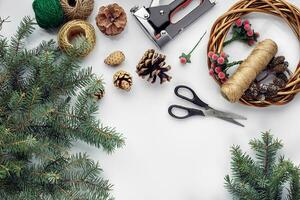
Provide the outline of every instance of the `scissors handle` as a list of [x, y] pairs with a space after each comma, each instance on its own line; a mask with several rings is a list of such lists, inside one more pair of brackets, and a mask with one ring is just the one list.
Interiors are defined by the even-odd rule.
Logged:
[[[197, 95], [194, 91], [194, 90], [187, 86], [181, 85], [180, 85], [176, 87], [174, 91], [177, 96], [192, 103], [197, 105], [206, 109], [209, 109], [210, 108], [209, 105], [202, 101]], [[181, 94], [180, 94], [179, 90], [182, 89], [184, 89], [190, 91], [188, 92], [192, 93], [193, 97], [191, 98], [189, 98]]]
[[[205, 115], [203, 111], [191, 108], [189, 108], [177, 105], [173, 105], [169, 107], [168, 112], [171, 116], [177, 119], [184, 119], [189, 118], [193, 116], [205, 116]], [[175, 109], [183, 110], [187, 112], [187, 114], [185, 115], [180, 116], [175, 114], [173, 111]]]

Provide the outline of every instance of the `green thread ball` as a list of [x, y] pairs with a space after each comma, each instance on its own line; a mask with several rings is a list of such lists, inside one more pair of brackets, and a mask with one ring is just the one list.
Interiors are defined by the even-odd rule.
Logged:
[[34, 0], [32, 6], [35, 13], [36, 20], [38, 24], [40, 27], [45, 29], [56, 28], [62, 24], [64, 20], [64, 13], [59, 0]]

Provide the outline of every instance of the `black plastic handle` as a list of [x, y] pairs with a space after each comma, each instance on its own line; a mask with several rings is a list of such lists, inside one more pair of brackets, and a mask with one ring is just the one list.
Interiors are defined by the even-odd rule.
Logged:
[[[194, 90], [187, 86], [181, 85], [180, 85], [176, 87], [174, 91], [177, 97], [178, 96], [180, 98], [190, 102], [203, 108], [208, 109], [210, 108], [209, 105], [202, 101], [197, 95], [194, 91]], [[191, 98], [189, 98], [181, 94], [180, 94], [179, 90], [181, 90], [184, 89], [188, 91], [192, 94], [193, 97]]]
[[[205, 116], [204, 112], [203, 111], [191, 108], [189, 108], [177, 105], [173, 105], [169, 107], [168, 112], [170, 115], [171, 116], [177, 119], [184, 119], [189, 118], [193, 116]], [[176, 115], [173, 111], [175, 109], [177, 109], [186, 111], [187, 113], [186, 115], [180, 116]]]

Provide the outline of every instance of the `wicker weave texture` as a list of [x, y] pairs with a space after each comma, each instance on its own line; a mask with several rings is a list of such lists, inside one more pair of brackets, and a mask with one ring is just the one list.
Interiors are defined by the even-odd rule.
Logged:
[[[223, 48], [223, 44], [228, 33], [232, 25], [237, 19], [254, 12], [270, 14], [281, 18], [287, 23], [296, 35], [300, 41], [300, 10], [295, 6], [284, 0], [240, 0], [235, 4], [225, 13], [217, 19], [212, 27], [209, 40], [208, 47], [208, 52], [211, 51], [221, 53]], [[272, 105], [283, 105], [288, 103], [293, 100], [296, 94], [300, 92], [300, 61], [295, 71], [291, 77], [286, 87], [282, 89], [275, 98], [270, 101], [248, 101], [242, 98], [240, 101], [242, 103], [250, 106], [261, 107], [266, 107]], [[210, 69], [211, 64], [208, 58], [208, 65]], [[219, 85], [222, 83], [216, 80]]]

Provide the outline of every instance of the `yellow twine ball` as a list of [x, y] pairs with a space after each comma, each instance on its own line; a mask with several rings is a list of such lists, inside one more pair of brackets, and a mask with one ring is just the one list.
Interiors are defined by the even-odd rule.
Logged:
[[90, 45], [90, 48], [84, 49], [80, 52], [78, 56], [84, 57], [88, 55], [93, 49], [95, 47], [96, 41], [95, 29], [94, 28], [91, 24], [85, 21], [81, 20], [72, 20], [65, 24], [60, 30], [58, 34], [58, 42], [61, 49], [68, 53], [69, 49], [73, 46], [72, 41], [76, 36], [80, 36], [81, 35], [85, 37]]
[[88, 18], [91, 14], [94, 8], [94, 0], [60, 0], [61, 5], [67, 18], [72, 20], [75, 19], [82, 19], [84, 20]]
[[257, 45], [253, 50], [246, 60], [241, 64], [235, 72], [229, 79], [229, 80], [222, 85], [221, 89], [221, 93], [225, 98], [231, 102], [236, 102], [242, 97], [245, 92], [260, 73], [262, 71], [266, 68], [268, 64], [276, 54], [278, 50], [278, 46], [274, 41], [270, 39], [266, 39], [257, 44]]

